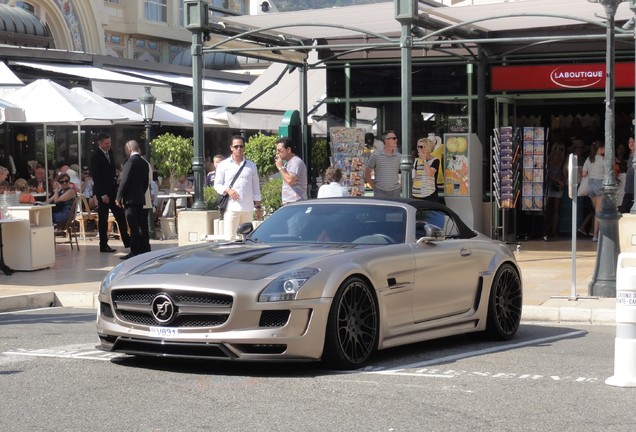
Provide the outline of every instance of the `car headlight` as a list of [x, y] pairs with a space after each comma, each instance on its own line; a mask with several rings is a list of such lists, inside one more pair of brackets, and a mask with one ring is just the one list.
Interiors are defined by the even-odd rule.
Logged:
[[111, 270], [106, 276], [102, 282], [100, 288], [100, 294], [105, 294], [107, 289], [109, 289], [114, 280], [115, 280], [122, 269], [125, 263], [120, 263]]
[[259, 302], [266, 302], [287, 301], [294, 300], [298, 291], [305, 283], [308, 280], [321, 270], [314, 268], [306, 268], [303, 269], [291, 271], [280, 276], [270, 283], [261, 293], [259, 297]]

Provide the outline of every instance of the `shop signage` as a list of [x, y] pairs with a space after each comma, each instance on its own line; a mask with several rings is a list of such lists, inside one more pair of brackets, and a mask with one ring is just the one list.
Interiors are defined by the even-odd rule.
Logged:
[[[596, 90], [605, 88], [605, 81], [606, 67], [605, 63], [591, 63], [589, 64], [565, 64], [518, 66], [496, 66], [491, 68], [491, 91], [569, 91]], [[634, 63], [629, 62], [615, 64], [615, 88], [634, 88], [635, 81], [634, 70]]]

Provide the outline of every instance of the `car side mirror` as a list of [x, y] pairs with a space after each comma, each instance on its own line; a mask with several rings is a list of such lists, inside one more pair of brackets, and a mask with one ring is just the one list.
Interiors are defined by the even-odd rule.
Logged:
[[417, 227], [423, 230], [422, 236], [417, 241], [417, 243], [427, 242], [431, 242], [443, 240], [446, 238], [443, 230], [439, 227], [433, 224], [428, 223], [424, 223], [422, 227]]
[[254, 228], [251, 222], [247, 222], [239, 225], [237, 229], [237, 234], [245, 236], [249, 234], [254, 231]]

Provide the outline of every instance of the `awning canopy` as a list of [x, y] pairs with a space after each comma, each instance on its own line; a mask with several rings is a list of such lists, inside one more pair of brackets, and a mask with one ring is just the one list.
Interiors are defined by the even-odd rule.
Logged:
[[25, 85], [10, 69], [4, 62], [0, 62], [0, 87], [19, 87]]
[[[203, 104], [207, 106], [225, 106], [230, 103], [250, 85], [244, 82], [214, 79], [203, 79], [202, 88], [203, 86]], [[115, 71], [144, 77], [156, 81], [161, 81], [193, 88], [193, 83], [192, 76], [187, 76], [151, 71], [132, 69], [117, 68]], [[155, 90], [152, 90], [153, 95]]]
[[14, 65], [27, 67], [46, 71], [61, 74], [78, 77], [91, 81], [92, 91], [101, 96], [109, 98], [131, 100], [136, 99], [144, 94], [144, 87], [148, 86], [152, 86], [152, 93], [159, 101], [172, 102], [172, 94], [170, 85], [156, 81], [135, 77], [87, 65], [42, 63], [16, 61], [9, 64]]
[[[284, 113], [289, 110], [300, 110], [300, 78], [298, 69], [289, 69], [286, 65], [279, 63], [273, 64], [260, 76], [239, 96], [227, 106], [227, 115], [229, 127], [236, 128], [263, 130], [277, 130], [281, 123]], [[307, 88], [308, 114], [314, 114], [326, 96], [326, 71], [322, 69], [312, 69], [307, 72]]]
[[[454, 7], [430, 5], [424, 2], [418, 2], [418, 13], [414, 20], [413, 44], [413, 48], [425, 48], [421, 55], [414, 54], [414, 58], [428, 59], [470, 56], [474, 58], [477, 46], [487, 47], [491, 58], [500, 60], [511, 49], [522, 47], [524, 53], [543, 53], [550, 51], [588, 52], [597, 49], [604, 49], [605, 23], [603, 5], [583, 0], [527, 0], [521, 1]], [[210, 23], [211, 31], [227, 37], [241, 35], [239, 39], [210, 48], [210, 51], [240, 52], [246, 55], [258, 52], [234, 48], [241, 39], [269, 47], [268, 53], [294, 49], [293, 53], [306, 52], [316, 45], [322, 59], [337, 55], [340, 60], [350, 59], [399, 58], [400, 23], [395, 19], [395, 1], [381, 3], [260, 15], [223, 17], [222, 22]], [[614, 19], [618, 25], [617, 37], [623, 36], [633, 42], [633, 31], [620, 29], [621, 25], [634, 16], [627, 2], [620, 2]], [[452, 45], [447, 38], [460, 40], [461, 44]], [[299, 64], [303, 61], [289, 60], [289, 64]], [[541, 42], [531, 38], [544, 38]], [[594, 39], [595, 45], [589, 43]]]

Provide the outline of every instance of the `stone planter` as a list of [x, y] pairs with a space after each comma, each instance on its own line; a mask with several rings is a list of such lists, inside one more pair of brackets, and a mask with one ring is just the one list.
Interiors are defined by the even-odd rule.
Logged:
[[197, 210], [185, 209], [178, 212], [177, 222], [178, 240], [178, 245], [181, 246], [189, 244], [199, 243], [205, 241], [206, 236], [214, 234], [214, 220], [220, 218], [220, 212], [217, 210], [207, 210], [203, 211]]

